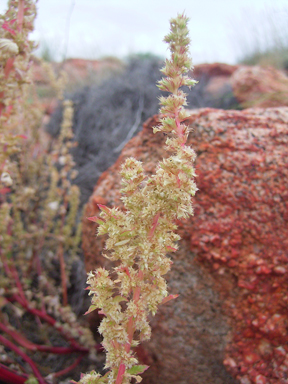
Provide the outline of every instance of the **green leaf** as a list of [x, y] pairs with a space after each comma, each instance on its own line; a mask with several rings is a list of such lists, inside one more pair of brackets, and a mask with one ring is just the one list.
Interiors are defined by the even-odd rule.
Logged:
[[127, 373], [132, 374], [130, 375], [135, 375], [140, 374], [146, 371], [149, 367], [150, 366], [144, 365], [136, 365], [134, 366], [128, 370], [127, 369]]
[[113, 296], [112, 301], [115, 303], [119, 303], [123, 301], [128, 301], [128, 299], [122, 296], [119, 295], [114, 297]]
[[6, 258], [11, 259], [12, 255], [12, 252], [11, 251], [6, 253]]
[[39, 384], [39, 382], [35, 377], [31, 377], [27, 379], [24, 383], [25, 384]]

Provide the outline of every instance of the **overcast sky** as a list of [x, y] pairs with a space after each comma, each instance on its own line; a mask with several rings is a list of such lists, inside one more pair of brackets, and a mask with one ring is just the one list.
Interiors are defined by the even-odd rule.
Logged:
[[[33, 38], [50, 47], [55, 58], [59, 59], [63, 57], [81, 57], [94, 59], [109, 55], [122, 58], [132, 53], [152, 53], [165, 57], [167, 53], [167, 47], [162, 41], [169, 28], [169, 19], [184, 11], [190, 19], [189, 28], [192, 41], [191, 52], [194, 63], [215, 62], [235, 63], [241, 52], [248, 45], [257, 38], [257, 28], [262, 28], [269, 17], [268, 24], [279, 25], [281, 19], [288, 26], [288, 0], [143, 0], [38, 0], [38, 13]], [[0, 0], [0, 10], [1, 14], [6, 8], [7, 0]]]

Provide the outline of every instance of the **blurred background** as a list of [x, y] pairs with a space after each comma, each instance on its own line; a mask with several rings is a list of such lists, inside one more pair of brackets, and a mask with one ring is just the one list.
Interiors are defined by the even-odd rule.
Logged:
[[[183, 0], [172, 1], [156, 0], [135, 1], [131, 0], [39, 0], [35, 31], [32, 37], [40, 44], [36, 54], [50, 61], [61, 61], [68, 58], [74, 58], [97, 59], [109, 56], [113, 56], [122, 59], [135, 54], [152, 54], [163, 58], [168, 54], [162, 40], [167, 31], [169, 24], [169, 19], [184, 10], [190, 19], [189, 29], [192, 40], [192, 56], [195, 64], [207, 62], [224, 62], [230, 64], [242, 63], [255, 64], [262, 60], [265, 65], [271, 61], [278, 67], [288, 66], [288, 7], [287, 0], [220, 0], [216, 1], [210, 0], [195, 1]], [[0, 12], [3, 13], [7, 5], [7, 0], [0, 0]]]

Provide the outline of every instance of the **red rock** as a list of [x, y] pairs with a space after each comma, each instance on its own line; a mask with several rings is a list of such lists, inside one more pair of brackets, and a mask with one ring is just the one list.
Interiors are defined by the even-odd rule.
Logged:
[[[50, 63], [56, 74], [63, 70], [67, 75], [69, 79], [70, 84], [82, 82], [90, 76], [94, 74], [109, 70], [120, 70], [124, 67], [121, 61], [115, 58], [98, 60], [74, 59], [71, 58], [59, 63], [52, 62]], [[37, 84], [49, 84], [49, 79], [45, 70], [42, 66], [40, 60], [35, 57], [32, 64], [32, 75], [33, 81]]]
[[115, 58], [98, 60], [77, 59], [70, 59], [64, 60], [64, 62], [57, 65], [55, 69], [59, 71], [59, 69], [63, 70], [68, 74], [69, 82], [76, 83], [82, 82], [90, 78], [94, 75], [98, 73], [99, 74], [101, 73], [104, 78], [105, 76], [103, 71], [119, 70], [123, 69], [123, 63], [119, 60]]
[[217, 77], [229, 77], [240, 67], [237, 65], [231, 65], [223, 63], [213, 63], [211, 64], [207, 63], [203, 63], [205, 64], [201, 64], [195, 65], [193, 72], [193, 76], [197, 78], [199, 78], [205, 75], [206, 76], [210, 78]]
[[[285, 377], [279, 350], [288, 358], [286, 347], [287, 337], [284, 327], [288, 325], [287, 293], [288, 285], [286, 271], [288, 267], [287, 247], [288, 243], [288, 193], [288, 108], [271, 109], [252, 109], [239, 112], [205, 109], [193, 111], [190, 120], [194, 129], [189, 141], [198, 154], [196, 166], [198, 191], [195, 200], [195, 215], [191, 220], [180, 223], [179, 232], [183, 238], [178, 253], [171, 255], [174, 263], [168, 277], [171, 293], [180, 293], [179, 299], [163, 306], [152, 321], [153, 329], [151, 342], [141, 345], [139, 353], [151, 367], [144, 375], [146, 384], [203, 383], [227, 383], [234, 383], [233, 379], [225, 372], [224, 361], [230, 372], [242, 382], [265, 382], [275, 384]], [[143, 131], [127, 144], [116, 164], [101, 176], [86, 208], [85, 217], [97, 214], [94, 200], [102, 196], [108, 206], [121, 206], [119, 168], [125, 157], [133, 156], [142, 161], [147, 172], [153, 172], [157, 161], [162, 158], [163, 136], [152, 134], [151, 127], [158, 121], [156, 116], [145, 124]], [[87, 271], [108, 263], [100, 254], [105, 239], [95, 237], [96, 225], [84, 219], [83, 224], [83, 246]], [[263, 350], [263, 344], [269, 344], [269, 349]], [[247, 360], [252, 355], [258, 359]]]
[[[288, 108], [250, 109], [242, 111], [229, 111], [205, 109], [191, 111], [190, 123], [194, 129], [189, 141], [198, 154], [196, 165], [198, 191], [194, 202], [195, 217], [180, 223], [179, 232], [182, 238], [179, 251], [170, 255], [174, 263], [168, 277], [170, 292], [181, 294], [178, 298], [162, 306], [152, 322], [152, 340], [140, 346], [140, 354], [150, 366], [143, 376], [146, 384], [172, 384], [236, 383], [226, 371], [226, 367], [233, 376], [243, 382], [255, 383], [255, 379], [272, 384], [282, 382], [286, 376], [280, 351], [285, 353], [288, 362], [287, 342], [288, 310], [287, 302], [288, 280], [285, 272], [288, 267], [288, 193]], [[150, 127], [157, 123], [157, 116], [148, 121], [141, 132], [127, 144], [116, 164], [101, 176], [87, 205], [84, 218], [97, 214], [93, 196], [103, 196], [108, 206], [121, 206], [119, 167], [126, 157], [133, 156], [142, 161], [147, 173], [152, 172], [163, 155], [162, 147], [164, 138], [161, 134], [153, 135]], [[83, 246], [87, 271], [109, 263], [100, 254], [105, 238], [95, 238], [96, 225], [84, 219], [83, 224]], [[257, 359], [248, 359], [244, 357], [257, 355]]]
[[288, 106], [288, 78], [285, 72], [271, 67], [264, 68], [259, 66], [254, 66], [250, 67], [246, 66], [242, 66], [233, 72], [231, 78], [231, 82], [234, 94], [238, 101], [242, 103], [244, 107], [269, 107]]
[[195, 66], [193, 72], [193, 77], [201, 82], [202, 79], [204, 78], [207, 83], [205, 87], [205, 93], [214, 99], [220, 99], [224, 97], [228, 94], [232, 92], [231, 75], [240, 67], [235, 65], [230, 65], [222, 63], [214, 63], [210, 64], [206, 63], [207, 64], [200, 64]]

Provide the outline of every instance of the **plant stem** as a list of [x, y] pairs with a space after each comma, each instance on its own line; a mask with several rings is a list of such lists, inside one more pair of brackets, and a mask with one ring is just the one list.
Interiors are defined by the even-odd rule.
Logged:
[[69, 354], [74, 353], [79, 351], [77, 348], [73, 347], [58, 347], [42, 345], [35, 344], [30, 341], [18, 332], [16, 330], [8, 328], [7, 326], [0, 322], [0, 329], [11, 337], [21, 346], [29, 350], [34, 351], [38, 351], [57, 354]]
[[4, 365], [0, 363], [0, 380], [7, 384], [24, 384], [27, 379], [28, 379], [28, 375], [26, 375], [20, 374], [15, 371], [8, 368]]
[[[40, 318], [45, 321], [52, 326], [55, 327], [56, 322], [57, 323], [55, 319], [42, 311], [34, 308], [31, 308], [28, 303], [23, 302], [19, 296], [15, 295], [5, 298], [10, 302], [17, 302], [30, 313]], [[85, 353], [89, 353], [89, 349], [81, 346], [72, 337], [68, 335], [67, 334], [62, 326], [57, 326], [56, 328], [66, 340], [70, 342], [71, 344], [75, 349], [75, 351]], [[99, 345], [95, 345], [95, 349], [98, 351], [102, 351], [102, 347]]]
[[62, 370], [55, 373], [53, 373], [53, 378], [55, 378], [66, 374], [72, 370], [82, 361], [83, 357], [84, 356], [81, 356], [79, 357], [75, 360], [73, 364], [72, 364], [66, 368]]
[[22, 357], [22, 359], [26, 361], [30, 366], [36, 378], [38, 379], [39, 383], [40, 384], [47, 384], [39, 371], [36, 366], [32, 359], [29, 358], [22, 350], [7, 339], [1, 335], [0, 336], [0, 342], [5, 346], [17, 353], [18, 355]]

